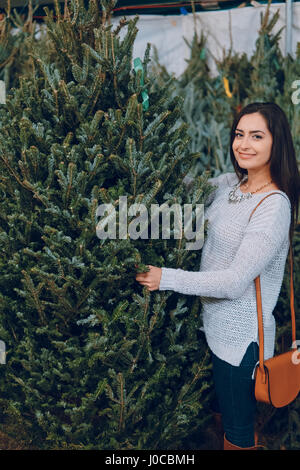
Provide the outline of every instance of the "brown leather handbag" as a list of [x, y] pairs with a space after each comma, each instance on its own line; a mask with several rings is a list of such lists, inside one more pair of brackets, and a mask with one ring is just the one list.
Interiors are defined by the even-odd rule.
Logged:
[[[276, 408], [284, 407], [295, 400], [300, 390], [300, 354], [297, 348], [296, 335], [296, 326], [294, 304], [293, 273], [292, 241], [290, 238], [290, 247], [289, 251], [290, 263], [290, 305], [292, 325], [292, 346], [290, 350], [266, 360], [264, 360], [264, 338], [263, 325], [262, 302], [260, 280], [260, 275], [255, 278], [257, 309], [258, 319], [259, 353], [259, 362], [255, 370], [255, 397], [257, 401], [270, 404]], [[262, 202], [265, 198], [277, 193], [270, 193], [262, 199], [252, 212], [250, 216], [249, 221], [254, 211]]]

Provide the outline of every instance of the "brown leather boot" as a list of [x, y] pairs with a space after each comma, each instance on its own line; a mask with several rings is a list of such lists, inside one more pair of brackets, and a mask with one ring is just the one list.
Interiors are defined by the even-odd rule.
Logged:
[[213, 414], [213, 419], [216, 430], [218, 433], [222, 433], [222, 435], [224, 434], [222, 421], [222, 417], [221, 413], [215, 412]]
[[226, 439], [226, 435], [224, 433], [224, 450], [259, 450], [257, 449], [264, 447], [262, 446], [257, 444], [257, 438], [255, 435], [255, 445], [250, 447], [243, 448], [235, 445], [230, 442]]
[[213, 415], [214, 428], [218, 442], [218, 449], [221, 450], [222, 450], [223, 446], [223, 441], [224, 431], [222, 421], [222, 417], [221, 413], [214, 412]]

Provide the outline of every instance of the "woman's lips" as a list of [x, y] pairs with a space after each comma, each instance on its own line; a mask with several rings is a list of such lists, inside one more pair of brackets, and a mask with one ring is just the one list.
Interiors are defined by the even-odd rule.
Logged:
[[245, 159], [250, 158], [254, 156], [254, 154], [248, 154], [239, 152], [239, 154], [241, 157], [242, 158], [247, 158]]

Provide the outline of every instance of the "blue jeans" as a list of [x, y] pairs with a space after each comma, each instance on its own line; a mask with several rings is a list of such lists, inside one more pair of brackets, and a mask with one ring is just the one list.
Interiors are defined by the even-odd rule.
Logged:
[[249, 346], [239, 366], [234, 366], [220, 359], [212, 353], [213, 375], [218, 409], [214, 410], [221, 412], [224, 431], [226, 435], [227, 440], [240, 447], [249, 447], [254, 446], [254, 428], [256, 408], [256, 401], [254, 393], [254, 381], [252, 377], [253, 370], [259, 356], [259, 348], [257, 342], [252, 342]]

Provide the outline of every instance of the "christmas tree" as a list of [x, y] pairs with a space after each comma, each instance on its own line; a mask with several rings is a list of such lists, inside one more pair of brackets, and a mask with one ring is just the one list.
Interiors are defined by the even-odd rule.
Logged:
[[[199, 298], [184, 298], [172, 292], [150, 293], [135, 281], [136, 273], [145, 271], [148, 264], [198, 270], [201, 250], [189, 251], [184, 237], [175, 238], [176, 229], [171, 227], [170, 239], [139, 237], [147, 234], [138, 214], [142, 206], [150, 211], [151, 204], [203, 204], [211, 190], [207, 173], [198, 176], [189, 193], [183, 181], [197, 155], [189, 152], [187, 126], [181, 119], [182, 98], [173, 94], [170, 81], [163, 86], [148, 78], [149, 45], [143, 59], [131, 57], [139, 19], [121, 20], [114, 31], [109, 20], [114, 3], [109, 1], [83, 3], [72, 1], [62, 11], [56, 2], [56, 19], [46, 7], [45, 50], [31, 50], [33, 73], [21, 75], [19, 82], [7, 95], [6, 104], [1, 106], [0, 161], [0, 222], [1, 258], [0, 289], [1, 295], [0, 338], [6, 343], [7, 363], [1, 369], [1, 416], [8, 428], [14, 423], [14, 433], [25, 431], [27, 443], [37, 448], [116, 449], [181, 448], [185, 440], [206, 422], [210, 391], [209, 355], [201, 330]], [[125, 199], [129, 206], [140, 204], [131, 221], [132, 237], [121, 222], [121, 204]], [[99, 210], [106, 203], [108, 216], [99, 220]], [[115, 229], [105, 231], [113, 220], [119, 238], [111, 236]], [[121, 41], [119, 34], [124, 27], [126, 33]]]

